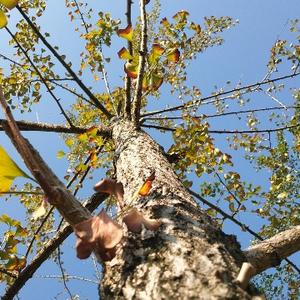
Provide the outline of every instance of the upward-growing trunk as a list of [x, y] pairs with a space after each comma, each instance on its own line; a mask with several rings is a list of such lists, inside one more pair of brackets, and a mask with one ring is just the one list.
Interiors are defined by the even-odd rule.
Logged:
[[214, 222], [205, 212], [201, 210], [179, 180], [163, 153], [160, 146], [143, 131], [136, 131], [131, 123], [120, 121], [113, 127], [113, 137], [116, 147], [116, 159], [117, 179], [124, 185], [124, 200], [128, 205], [133, 195], [154, 169], [156, 177], [151, 192], [148, 196], [132, 204], [149, 217], [156, 219], [160, 219], [164, 222], [157, 231], [143, 230], [141, 234], [128, 233], [124, 241], [123, 247], [119, 249], [114, 260], [105, 264], [104, 276], [100, 288], [100, 299], [237, 299], [251, 299], [250, 295], [238, 287], [234, 282], [244, 258], [235, 237], [226, 235], [218, 229]]

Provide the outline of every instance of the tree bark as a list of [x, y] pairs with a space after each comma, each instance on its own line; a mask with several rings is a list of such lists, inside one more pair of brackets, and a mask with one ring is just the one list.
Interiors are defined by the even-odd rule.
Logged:
[[[124, 200], [127, 205], [133, 205], [141, 211], [148, 217], [164, 221], [157, 231], [150, 231], [145, 229], [139, 234], [128, 232], [114, 259], [104, 265], [104, 274], [99, 291], [101, 299], [246, 299], [253, 299], [254, 291], [244, 291], [236, 284], [235, 279], [239, 271], [242, 262], [246, 260], [234, 236], [224, 234], [207, 214], [201, 210], [194, 200], [181, 183], [166, 158], [160, 146], [148, 135], [144, 132], [135, 130], [133, 124], [125, 121], [118, 121], [113, 128], [113, 137], [116, 147], [116, 160], [117, 180], [123, 184], [124, 190]], [[151, 192], [148, 196], [132, 201], [132, 197], [147, 178], [154, 170], [156, 175]]]

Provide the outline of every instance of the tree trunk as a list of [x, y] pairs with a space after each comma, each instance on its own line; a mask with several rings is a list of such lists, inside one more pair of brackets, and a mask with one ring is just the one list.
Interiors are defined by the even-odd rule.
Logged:
[[[143, 131], [137, 131], [131, 123], [119, 120], [113, 127], [113, 137], [116, 147], [116, 160], [117, 180], [124, 185], [124, 203], [133, 205], [141, 211], [148, 217], [155, 219], [160, 219], [164, 222], [156, 232], [143, 229], [142, 234], [128, 233], [115, 258], [111, 262], [104, 264], [104, 274], [99, 291], [101, 299], [237, 299], [251, 299], [251, 290], [245, 291], [238, 287], [234, 280], [238, 273], [242, 263], [245, 259], [234, 236], [225, 235], [208, 215], [202, 211], [177, 177], [159, 145]], [[156, 177], [149, 195], [132, 203], [132, 197], [154, 169]]]

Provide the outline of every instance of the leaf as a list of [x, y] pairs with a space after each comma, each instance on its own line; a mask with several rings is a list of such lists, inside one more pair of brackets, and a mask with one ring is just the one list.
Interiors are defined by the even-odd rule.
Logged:
[[4, 28], [7, 24], [7, 19], [5, 14], [0, 8], [0, 29]]
[[65, 156], [65, 152], [61, 150], [59, 150], [56, 155], [58, 159], [60, 159], [64, 157]]
[[14, 179], [17, 177], [23, 177], [28, 178], [34, 180], [18, 167], [18, 166], [10, 157], [1, 145], [0, 147], [0, 193], [9, 191]]
[[156, 44], [153, 44], [151, 54], [150, 52], [149, 60], [152, 64], [154, 62], [160, 57], [161, 57], [165, 50], [163, 47], [161, 47], [158, 43], [154, 43]]
[[160, 220], [151, 219], [144, 217], [144, 215], [135, 208], [133, 208], [124, 216], [123, 221], [126, 225], [129, 231], [131, 231], [135, 233], [140, 233], [142, 230], [143, 225], [145, 228], [149, 230], [156, 231], [158, 228], [162, 223]]
[[35, 220], [43, 216], [47, 213], [48, 202], [44, 199], [38, 209], [33, 212], [32, 217]]
[[0, 0], [0, 4], [1, 4], [7, 8], [9, 9], [13, 9], [18, 4], [18, 0]]
[[131, 25], [129, 25], [124, 29], [119, 29], [117, 32], [118, 36], [123, 38], [131, 42], [132, 42], [133, 34], [133, 30]]
[[124, 47], [118, 52], [119, 59], [120, 58], [125, 60], [129, 60], [133, 58], [129, 51]]
[[76, 245], [77, 257], [80, 259], [85, 259], [89, 257], [93, 251], [101, 261], [108, 261], [112, 260], [116, 253], [116, 247], [120, 242], [123, 236], [123, 232], [122, 227], [109, 217], [106, 212], [102, 209], [98, 215], [93, 217], [74, 226], [74, 231], [77, 238]]
[[147, 179], [146, 181], [140, 189], [139, 191], [139, 195], [142, 196], [147, 196], [149, 193], [151, 189], [153, 180], [155, 179], [155, 172], [153, 172]]
[[128, 62], [127, 62], [124, 67], [124, 70], [129, 77], [134, 79], [137, 78], [138, 74], [138, 65], [134, 63]]
[[167, 56], [167, 60], [170, 62], [178, 62], [179, 60], [180, 55], [180, 51], [176, 48], [176, 49], [170, 51]]

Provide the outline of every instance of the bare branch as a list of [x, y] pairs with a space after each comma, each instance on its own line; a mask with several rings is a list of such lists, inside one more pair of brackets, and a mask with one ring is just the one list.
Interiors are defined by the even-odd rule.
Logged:
[[63, 284], [66, 290], [70, 297], [70, 300], [74, 299], [73, 298], [72, 294], [68, 286], [67, 285], [66, 281], [68, 280], [65, 274], [65, 273], [62, 263], [61, 257], [61, 253], [60, 246], [57, 248], [58, 254], [57, 256], [58, 260], [58, 264], [61, 272]]
[[[212, 114], [208, 115], [208, 114], [193, 116], [195, 118], [206, 119], [222, 117], [224, 116], [237, 115], [249, 113], [261, 112], [277, 110], [281, 110], [286, 109], [284, 110], [291, 109], [295, 109], [300, 108], [300, 106], [288, 106], [284, 107], [280, 106], [275, 106], [277, 107], [268, 107], [255, 109], [241, 110], [228, 112]], [[159, 117], [146, 117], [141, 120], [141, 122], [146, 121], [167, 120], [179, 120], [183, 119], [183, 116], [161, 116]]]
[[300, 250], [300, 226], [296, 226], [282, 232], [270, 238], [252, 246], [245, 250], [244, 252], [248, 260], [256, 270], [256, 274], [258, 274], [269, 268], [274, 267], [280, 264], [281, 260], [285, 259], [296, 252]]
[[80, 87], [92, 101], [97, 108], [102, 111], [104, 115], [108, 118], [112, 117], [108, 110], [103, 106], [90, 90], [79, 78], [76, 74], [71, 68], [69, 64], [64, 61], [64, 60], [58, 53], [49, 43], [46, 39], [40, 32], [23, 10], [17, 5], [16, 7], [26, 21], [41, 40], [44, 44], [51, 52], [57, 59], [68, 72], [69, 74]]
[[[268, 133], [282, 131], [300, 127], [300, 124], [296, 124], [296, 125], [285, 126], [272, 129], [252, 130], [208, 130], [207, 132], [211, 134], [247, 134], [264, 133]], [[173, 128], [155, 125], [145, 124], [143, 124], [142, 127], [148, 128], [152, 128], [165, 131], [169, 131], [173, 132], [176, 131], [176, 128]]]
[[146, 62], [147, 48], [147, 18], [145, 6], [146, 4], [146, 0], [140, 0], [140, 6], [141, 28], [142, 26], [141, 33], [141, 40], [139, 58], [138, 75], [136, 84], [135, 95], [133, 102], [133, 119], [135, 126], [139, 127], [140, 111], [141, 107], [142, 91], [142, 85], [145, 67]]
[[[279, 77], [273, 79], [263, 80], [263, 81], [248, 85], [222, 92], [202, 98], [198, 100], [192, 101], [189, 102], [184, 104], [160, 110], [145, 113], [140, 116], [144, 117], [163, 113], [168, 112], [185, 109], [199, 105], [204, 104], [208, 104], [212, 102], [203, 102], [205, 101], [219, 97], [237, 92], [242, 92], [240, 91], [246, 90], [245, 94], [246, 93], [253, 91], [253, 90], [257, 90], [259, 87], [272, 83], [283, 80], [292, 78], [297, 76], [300, 75], [300, 72], [296, 73], [295, 73]], [[231, 98], [233, 97], [228, 97]]]
[[[21, 131], [30, 131], [49, 132], [60, 133], [79, 134], [84, 133], [90, 128], [81, 127], [77, 127], [75, 126], [71, 128], [64, 125], [49, 124], [45, 123], [40, 123], [25, 121], [16, 121], [16, 123]], [[109, 138], [111, 135], [111, 128], [109, 127], [103, 126], [99, 126], [98, 129], [98, 135]], [[3, 119], [0, 119], [0, 131], [3, 131], [5, 126], [7, 125], [7, 121]]]

